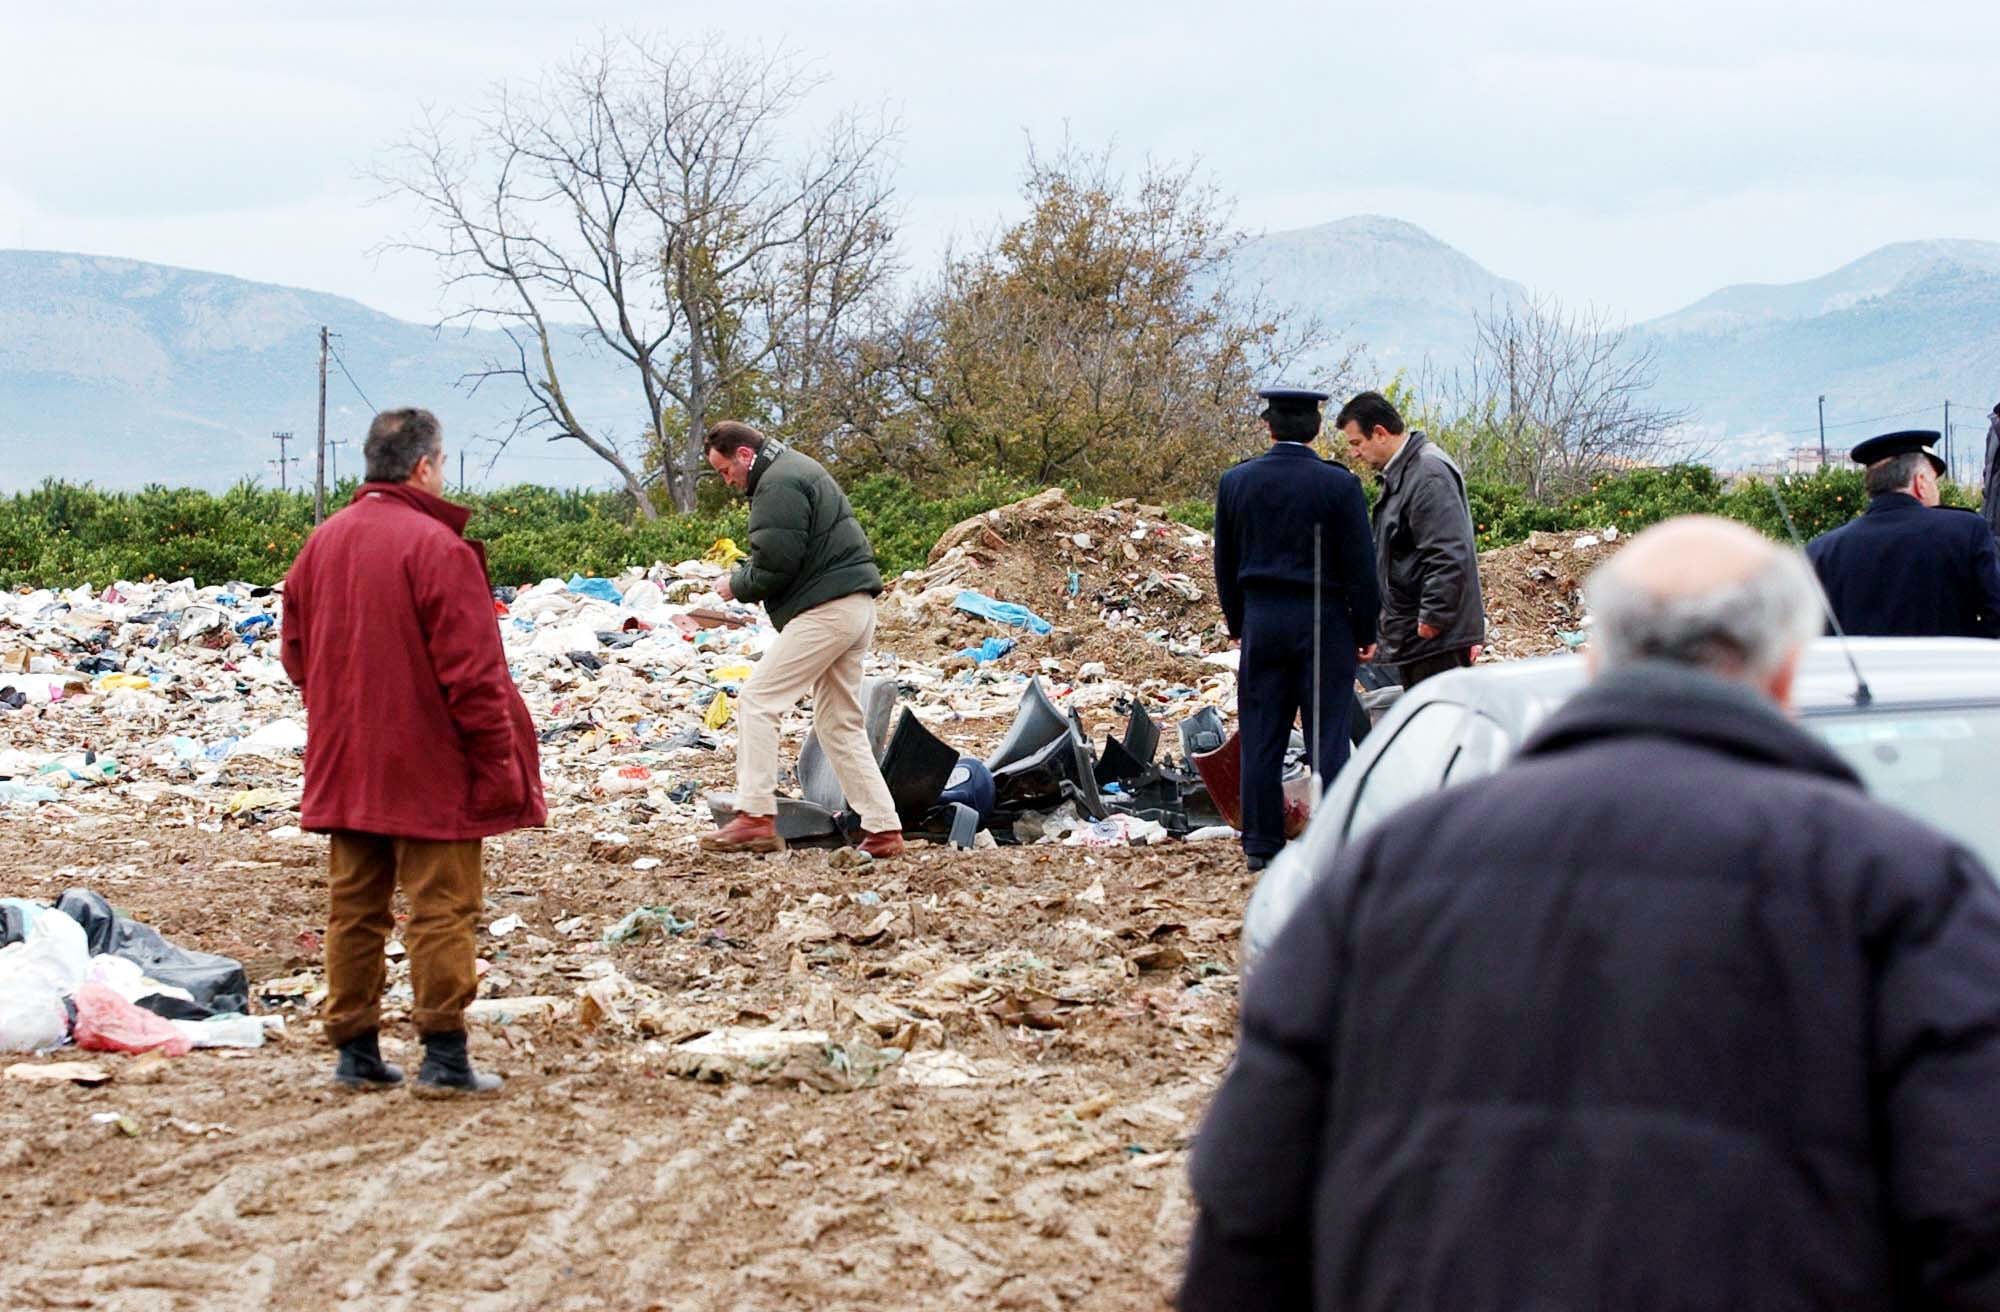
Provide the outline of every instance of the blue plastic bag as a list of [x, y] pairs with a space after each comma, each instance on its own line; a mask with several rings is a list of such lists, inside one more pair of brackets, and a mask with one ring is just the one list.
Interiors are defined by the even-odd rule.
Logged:
[[989, 620], [1016, 628], [1024, 628], [1037, 635], [1046, 635], [1052, 631], [1052, 624], [1021, 605], [997, 600], [975, 590], [962, 590], [953, 602], [955, 608]]
[[596, 577], [587, 578], [579, 574], [573, 574], [566, 585], [568, 590], [572, 593], [615, 604], [622, 602], [622, 596], [610, 580]]
[[999, 659], [1013, 650], [1016, 645], [1015, 639], [999, 637], [989, 637], [977, 646], [963, 649], [957, 654], [968, 657], [980, 664], [988, 663]]

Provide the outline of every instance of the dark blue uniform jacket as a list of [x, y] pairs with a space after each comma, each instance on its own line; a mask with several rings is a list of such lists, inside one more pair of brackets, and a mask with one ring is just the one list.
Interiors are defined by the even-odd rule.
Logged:
[[1843, 630], [1850, 635], [2000, 637], [2000, 556], [1991, 530], [1979, 515], [1931, 508], [1903, 492], [1874, 496], [1862, 516], [1813, 540], [1806, 549]]
[[1231, 636], [1242, 639], [1247, 594], [1262, 591], [1310, 599], [1314, 583], [1314, 526], [1320, 526], [1324, 604], [1345, 611], [1354, 646], [1365, 647], [1375, 643], [1380, 605], [1373, 543], [1365, 496], [1355, 475], [1340, 465], [1322, 460], [1308, 445], [1276, 441], [1265, 454], [1229, 469], [1221, 480], [1215, 524], [1214, 553], [1218, 594]]

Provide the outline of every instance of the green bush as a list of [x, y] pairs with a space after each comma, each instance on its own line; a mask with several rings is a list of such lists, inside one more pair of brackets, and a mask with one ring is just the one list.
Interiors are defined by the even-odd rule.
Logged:
[[[54, 482], [0, 501], [0, 586], [65, 587], [147, 577], [264, 584], [278, 580], [311, 530], [311, 495], [240, 485], [221, 494], [153, 486], [128, 494]], [[744, 544], [747, 506], [738, 498], [694, 514], [639, 521], [627, 495], [523, 486], [461, 498], [472, 512], [467, 534], [484, 542], [494, 583], [524, 586], [548, 577], [615, 574], [627, 566], [696, 558], [723, 536]], [[1467, 489], [1481, 549], [1521, 541], [1534, 531], [1583, 532], [1614, 526], [1629, 532], [1677, 514], [1704, 513], [1728, 515], [1781, 540], [1786, 535], [1767, 480], [1747, 479], [1729, 487], [1704, 466], [1680, 465], [1600, 479], [1589, 491], [1557, 506], [1537, 505], [1520, 488], [1474, 481]], [[1036, 489], [992, 477], [959, 495], [925, 501], [900, 477], [875, 474], [847, 490], [886, 577], [923, 566], [935, 541], [954, 523], [1028, 495]], [[1843, 468], [1774, 480], [1800, 536], [1807, 539], [1847, 521], [1866, 505], [1860, 470]], [[1207, 531], [1213, 528], [1213, 503], [1190, 499], [1167, 508], [1170, 519]], [[1943, 492], [1949, 505], [1975, 504], [1967, 490], [1948, 483]], [[346, 504], [354, 487], [350, 483], [329, 496], [331, 506]]]

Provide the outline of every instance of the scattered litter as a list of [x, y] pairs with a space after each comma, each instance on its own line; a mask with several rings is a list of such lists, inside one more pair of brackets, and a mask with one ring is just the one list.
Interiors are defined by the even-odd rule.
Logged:
[[503, 1027], [519, 1023], [555, 1018], [571, 1005], [567, 1000], [547, 995], [524, 996], [477, 999], [466, 1007], [466, 1019], [472, 1023]]
[[662, 935], [677, 936], [693, 928], [693, 922], [678, 918], [669, 906], [642, 906], [629, 913], [604, 932], [601, 942], [612, 945], [641, 941]]
[[90, 1120], [95, 1124], [115, 1127], [120, 1133], [130, 1137], [139, 1137], [142, 1133], [142, 1129], [138, 1122], [129, 1115], [121, 1112], [109, 1111], [91, 1114]]
[[725, 1027], [674, 1045], [661, 1054], [663, 1064], [672, 1073], [702, 1082], [769, 1083], [807, 1087], [824, 1092], [842, 1092], [867, 1087], [905, 1057], [901, 1050], [858, 1043], [834, 1043], [825, 1031], [738, 1027]]
[[942, 1088], [961, 1087], [979, 1082], [981, 1074], [976, 1063], [959, 1052], [951, 1050], [931, 1050], [906, 1055], [898, 1065], [898, 1082], [927, 1087]]
[[488, 933], [495, 937], [503, 938], [524, 927], [525, 923], [524, 918], [517, 914], [511, 914], [494, 921], [488, 928]]
[[112, 1081], [112, 1074], [95, 1063], [76, 1061], [63, 1061], [44, 1063], [16, 1063], [5, 1068], [4, 1078], [29, 1083], [72, 1083], [88, 1087], [96, 1087]]

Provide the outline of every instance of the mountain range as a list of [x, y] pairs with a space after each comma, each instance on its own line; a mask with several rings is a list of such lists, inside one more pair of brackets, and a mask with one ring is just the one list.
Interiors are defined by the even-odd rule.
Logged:
[[[286, 482], [313, 481], [320, 325], [335, 329], [327, 397], [329, 440], [351, 443], [330, 453], [343, 475], [357, 473], [367, 423], [377, 406], [424, 405], [442, 420], [449, 450], [467, 450], [469, 477], [485, 462], [487, 441], [507, 431], [520, 401], [509, 379], [493, 379], [473, 392], [460, 380], [510, 353], [512, 344], [497, 330], [441, 331], [402, 321], [343, 297], [123, 259], [48, 252], [0, 251], [0, 453], [0, 491], [18, 490], [50, 477], [127, 488], [152, 483], [220, 487], [250, 476], [278, 483], [276, 432], [290, 431], [297, 440], [283, 446], [299, 462], [285, 471]], [[603, 466], [569, 442], [553, 451], [533, 437], [520, 437], [485, 482], [595, 483]], [[569, 392], [587, 420], [620, 415], [626, 408], [617, 371], [579, 346], [566, 361]]]
[[[1910, 241], [1881, 248], [1818, 278], [1795, 283], [1727, 286], [1680, 310], [1630, 327], [1630, 343], [1653, 352], [1658, 376], [1650, 399], [1689, 415], [1689, 445], [1727, 468], [1774, 459], [1818, 441], [1818, 397], [1825, 396], [1828, 450], [1841, 452], [1863, 437], [1894, 427], [1942, 427], [1945, 400], [1952, 400], [1955, 464], [1969, 477], [1982, 457], [1986, 417], [2000, 397], [2000, 243], [1969, 240]], [[1367, 216], [1257, 238], [1248, 245], [1239, 264], [1274, 297], [1361, 341], [1383, 377], [1429, 362], [1444, 370], [1465, 362], [1474, 340], [1473, 316], [1522, 301], [1527, 291], [1407, 222]]]
[[[276, 483], [277, 430], [296, 434], [286, 480], [311, 482], [319, 325], [334, 327], [336, 357], [328, 385], [328, 427], [341, 473], [356, 473], [364, 426], [376, 405], [425, 404], [441, 415], [451, 448], [467, 450], [474, 483], [603, 484], [608, 470], [574, 445], [521, 437], [486, 471], [490, 440], [506, 431], [519, 401], [512, 379], [494, 379], [472, 392], [461, 381], [512, 347], [498, 331], [440, 331], [392, 318], [341, 296], [120, 259], [67, 253], [0, 251], [0, 492], [58, 477], [118, 488], [154, 482], [219, 487], [249, 475]], [[1889, 427], [1937, 427], [1951, 398], [1961, 473], [1977, 468], [1987, 412], [2000, 397], [2000, 243], [1963, 240], [1897, 243], [1805, 283], [1728, 286], [1674, 313], [1631, 327], [1630, 342], [1655, 353], [1655, 402], [1690, 414], [1690, 438], [1720, 466], [1739, 467], [1817, 443], [1817, 398], [1825, 396], [1829, 450]], [[1475, 342], [1475, 315], [1528, 299], [1529, 291], [1413, 225], [1389, 218], [1362, 216], [1252, 239], [1236, 256], [1235, 279], [1316, 318], [1365, 352], [1376, 373], [1464, 364]], [[579, 343], [564, 355], [568, 392], [587, 420], [619, 426], [635, 410], [618, 367]]]

